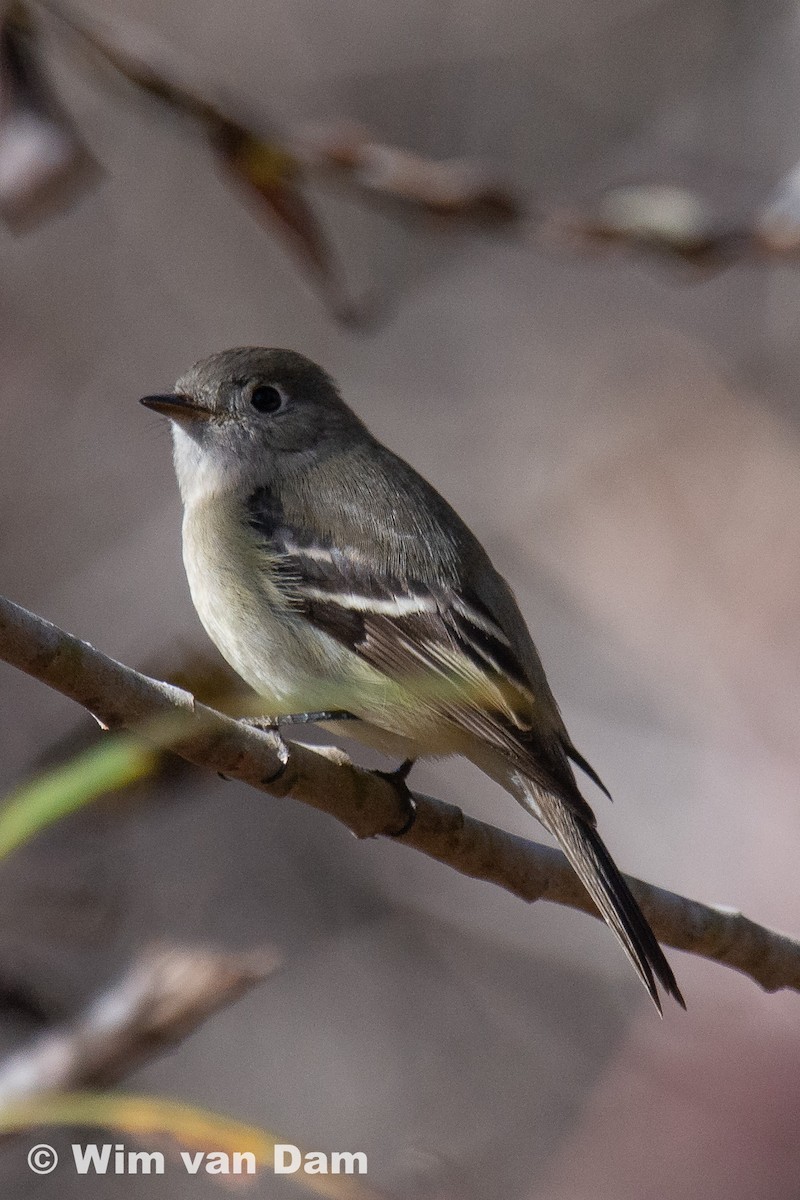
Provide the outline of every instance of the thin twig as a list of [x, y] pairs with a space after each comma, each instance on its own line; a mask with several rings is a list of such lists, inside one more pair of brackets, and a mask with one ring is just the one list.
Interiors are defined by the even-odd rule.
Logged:
[[278, 954], [268, 950], [244, 954], [230, 954], [182, 946], [155, 946], [143, 954], [119, 981], [103, 993], [72, 1022], [41, 1034], [29, 1045], [5, 1060], [0, 1068], [0, 1108], [44, 1093], [110, 1085], [185, 1037], [212, 1014], [236, 1000], [247, 990], [264, 979], [278, 964]]

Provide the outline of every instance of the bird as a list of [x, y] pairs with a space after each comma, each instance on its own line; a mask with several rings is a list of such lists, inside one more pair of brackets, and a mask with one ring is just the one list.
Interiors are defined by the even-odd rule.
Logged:
[[183, 557], [192, 600], [205, 630], [234, 671], [263, 698], [267, 714], [310, 719], [408, 763], [419, 757], [464, 756], [497, 782], [553, 835], [630, 961], [660, 1014], [660, 988], [686, 1008], [672, 970], [641, 909], [598, 832], [595, 814], [577, 785], [574, 766], [608, 792], [570, 737], [514, 593], [468, 526], [430, 483], [371, 434], [324, 369], [294, 350], [242, 346], [199, 360], [168, 392], [143, 397], [140, 403], [171, 420], [175, 469], [183, 506]]

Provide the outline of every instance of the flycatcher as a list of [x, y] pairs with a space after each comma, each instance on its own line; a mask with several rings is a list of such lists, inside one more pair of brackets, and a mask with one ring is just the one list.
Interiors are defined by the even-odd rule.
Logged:
[[598, 833], [595, 816], [577, 786], [571, 762], [604, 787], [571, 742], [537, 652], [511, 590], [473, 534], [446, 501], [406, 463], [377, 441], [342, 399], [333, 380], [319, 366], [290, 350], [245, 348], [221, 352], [193, 366], [170, 394], [144, 397], [141, 403], [171, 418], [176, 472], [184, 507], [183, 553], [192, 599], [206, 631], [235, 671], [263, 697], [269, 716], [310, 712], [350, 719], [347, 724], [325, 723], [385, 752], [407, 758], [462, 754], [497, 781], [551, 832], [623, 948], [660, 1012], [657, 982], [683, 1006], [683, 1001], [672, 971], [652, 931]]

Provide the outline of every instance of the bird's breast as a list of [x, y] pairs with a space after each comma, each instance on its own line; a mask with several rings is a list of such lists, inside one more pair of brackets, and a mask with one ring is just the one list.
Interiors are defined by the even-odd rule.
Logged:
[[332, 709], [353, 711], [359, 701], [372, 692], [370, 708], [387, 703], [386, 693], [393, 685], [322, 631], [316, 631], [292, 605], [279, 586], [275, 563], [267, 548], [254, 535], [236, 504], [215, 496], [214, 500], [187, 506], [184, 513], [183, 540], [184, 562], [193, 603], [206, 632], [229, 664], [265, 701], [264, 712], [272, 715]]
[[296, 624], [271, 579], [270, 560], [251, 536], [233, 505], [215, 498], [213, 502], [198, 503], [185, 509], [183, 527], [183, 551], [185, 568], [193, 603], [206, 632], [233, 669], [254, 689], [269, 700], [274, 698], [277, 707], [266, 710], [282, 712], [296, 687], [298, 660]]

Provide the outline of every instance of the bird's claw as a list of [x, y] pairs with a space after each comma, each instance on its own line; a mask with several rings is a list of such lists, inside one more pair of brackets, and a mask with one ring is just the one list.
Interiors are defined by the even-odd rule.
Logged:
[[404, 837], [414, 825], [417, 815], [417, 807], [415, 799], [408, 786], [406, 780], [415, 762], [414, 758], [406, 758], [400, 766], [391, 771], [374, 770], [374, 774], [391, 784], [406, 807], [407, 813], [405, 820], [400, 829], [393, 831], [387, 831], [386, 835], [395, 838]]

